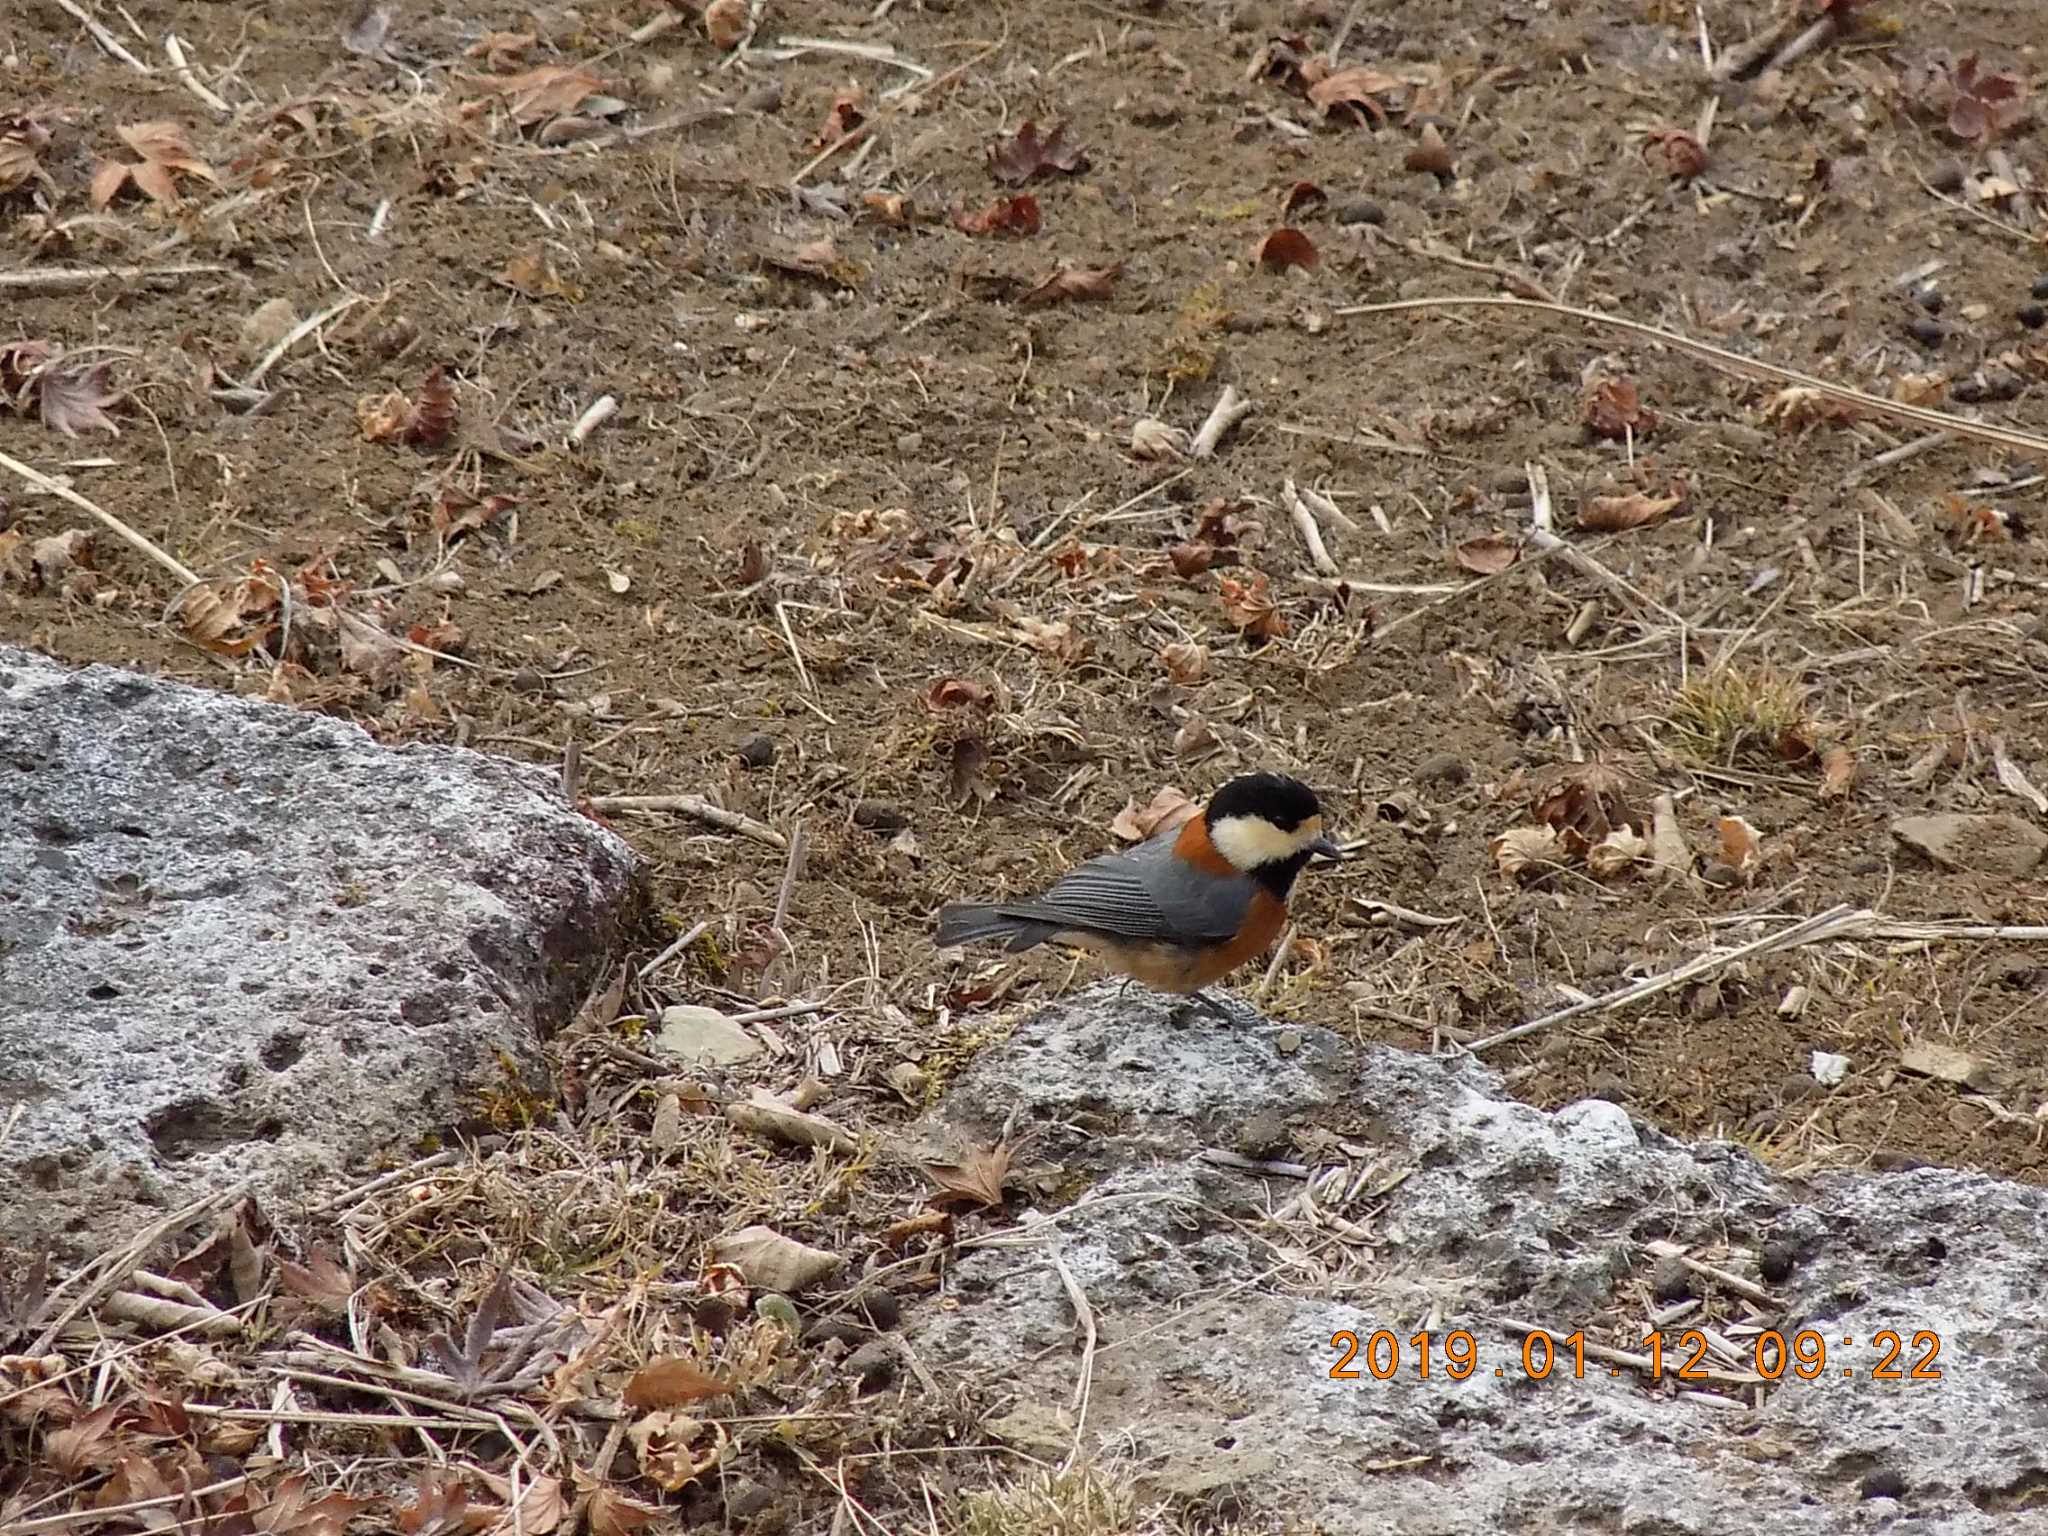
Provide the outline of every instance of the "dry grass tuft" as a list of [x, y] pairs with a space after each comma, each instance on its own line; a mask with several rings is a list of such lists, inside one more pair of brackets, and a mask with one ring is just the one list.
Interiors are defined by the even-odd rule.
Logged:
[[1778, 758], [1781, 743], [1808, 723], [1805, 710], [1806, 690], [1796, 680], [1768, 669], [1744, 669], [1731, 666], [1717, 668], [1678, 689], [1666, 718], [1679, 753], [1696, 763], [1725, 767], [1745, 756]]

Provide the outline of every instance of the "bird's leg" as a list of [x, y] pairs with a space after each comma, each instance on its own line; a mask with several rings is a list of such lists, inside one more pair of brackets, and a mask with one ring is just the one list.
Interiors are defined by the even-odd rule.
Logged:
[[1122, 1005], [1131, 987], [1135, 983], [1135, 978], [1126, 976], [1123, 981], [1117, 995], [1118, 1005]]
[[1223, 1003], [1216, 997], [1205, 991], [1199, 990], [1192, 995], [1191, 1004], [1212, 1013], [1220, 1022], [1232, 1026], [1237, 1020]]

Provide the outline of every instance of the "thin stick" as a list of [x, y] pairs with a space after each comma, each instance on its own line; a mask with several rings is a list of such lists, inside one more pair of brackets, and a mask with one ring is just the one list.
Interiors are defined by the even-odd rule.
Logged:
[[461, 1161], [469, 1155], [466, 1151], [450, 1149], [428, 1155], [306, 1208], [305, 1215], [316, 1216], [345, 1207], [351, 1208], [392, 1185], [408, 1181], [423, 1173]]
[[1399, 238], [1387, 237], [1387, 242], [1419, 258], [1498, 278], [1514, 293], [1528, 300], [1551, 304], [1558, 303], [1556, 296], [1530, 278], [1504, 265], [1460, 256], [1448, 251]]
[[678, 813], [754, 840], [779, 850], [787, 850], [788, 842], [784, 835], [766, 824], [715, 805], [699, 796], [687, 794], [668, 795], [623, 795], [594, 797], [590, 803], [597, 811], [665, 811]]
[[0, 272], [0, 290], [23, 290], [54, 293], [77, 291], [110, 279], [120, 281], [149, 281], [225, 272], [229, 268], [217, 263], [180, 263], [161, 266], [112, 266], [89, 268], [28, 269]]
[[1065, 1261], [1059, 1248], [1055, 1246], [1049, 1250], [1050, 1261], [1056, 1270], [1083, 1333], [1083, 1347], [1073, 1405], [1076, 1420], [1073, 1445], [1062, 1465], [1062, 1471], [1070, 1469], [1079, 1457], [1091, 1391], [1098, 1332], [1092, 1307], [1078, 1281]]
[[787, 607], [785, 603], [778, 602], [774, 609], [779, 626], [791, 653], [801, 685], [806, 693], [816, 693], [787, 616]]
[[1364, 536], [1362, 527], [1343, 510], [1332, 497], [1312, 487], [1299, 487], [1299, 495], [1311, 511], [1334, 522], [1347, 534], [1354, 537]]
[[1837, 25], [1833, 13], [1825, 14], [1787, 43], [1764, 67], [1762, 73], [1781, 70], [1819, 48], [1837, 32]]
[[257, 363], [243, 383], [245, 388], [256, 389], [269, 369], [300, 341], [323, 325], [363, 300], [359, 295], [350, 295], [329, 308], [301, 322], [270, 348]]
[[1328, 552], [1315, 517], [1292, 479], [1288, 478], [1283, 481], [1282, 496], [1298, 531], [1307, 547], [1311, 562], [1317, 571], [1324, 576], [1335, 578], [1341, 574], [1339, 568]]
[[248, 1476], [238, 1476], [194, 1489], [180, 1491], [123, 1504], [44, 1517], [10, 1524], [5, 1527], [6, 1536], [33, 1536], [39, 1532], [71, 1529], [82, 1523], [178, 1504], [189, 1497], [195, 1501], [204, 1496], [235, 1491], [251, 1482]]
[[154, 72], [127, 50], [106, 27], [72, 0], [55, 0], [59, 6], [83, 25], [105, 51], [128, 65], [141, 75], [149, 76]]
[[120, 1247], [107, 1252], [70, 1278], [94, 1273], [94, 1277], [24, 1353], [35, 1357], [47, 1354], [64, 1327], [106, 1295], [119, 1288], [147, 1254], [160, 1240], [241, 1199], [250, 1186], [247, 1180], [199, 1198], [145, 1228]]
[[640, 979], [644, 982], [651, 973], [693, 943], [712, 927], [712, 920], [706, 919], [700, 921], [687, 930], [646, 964], [640, 972]]
[[188, 62], [181, 39], [174, 33], [166, 35], [164, 47], [179, 80], [196, 96], [214, 111], [224, 116], [231, 116], [233, 109], [226, 101], [200, 81]]
[[1234, 386], [1225, 385], [1209, 415], [1191, 442], [1189, 456], [1196, 459], [1206, 459], [1213, 455], [1222, 436], [1257, 407], [1255, 402], [1241, 396]]
[[1856, 909], [1845, 903], [1737, 948], [1705, 955], [1603, 997], [1591, 998], [1473, 1043], [1464, 1049], [1475, 1055], [1497, 1045], [1533, 1034], [1565, 1020], [1595, 1011], [1603, 1011], [1631, 1004], [1751, 955], [1839, 936], [1832, 928]]
[[1815, 390], [1832, 398], [1854, 403], [1879, 416], [1912, 422], [2027, 454], [2048, 458], [2048, 437], [1954, 416], [1940, 411], [1889, 400], [1790, 369], [1752, 359], [1657, 326], [1575, 306], [1496, 295], [1451, 296], [1342, 307], [1332, 313], [1347, 316], [1436, 309], [1480, 307], [1521, 309], [1553, 314], [1619, 330], [1664, 343], [1738, 375]]

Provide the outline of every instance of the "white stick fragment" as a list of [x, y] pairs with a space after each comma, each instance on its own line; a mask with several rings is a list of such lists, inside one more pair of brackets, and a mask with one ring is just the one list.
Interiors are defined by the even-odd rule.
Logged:
[[1282, 497], [1307, 548], [1313, 566], [1322, 575], [1334, 578], [1340, 576], [1340, 570], [1325, 546], [1320, 529], [1313, 514], [1290, 477], [1283, 481]]
[[599, 397], [584, 411], [572, 428], [568, 438], [571, 446], [581, 446], [596, 429], [616, 413], [619, 404], [614, 396], [607, 394]]
[[2048, 816], [2048, 796], [2031, 783], [2010, 755], [2002, 737], [1993, 736], [1990, 742], [1996, 776], [2001, 786], [2010, 793], [2030, 803], [2040, 815]]
[[145, 265], [12, 270], [0, 273], [0, 290], [23, 290], [45, 293], [73, 292], [109, 281], [157, 281], [227, 271], [226, 265], [215, 263], [180, 263], [162, 266]]
[[1334, 522], [1345, 534], [1356, 537], [1364, 535], [1362, 527], [1341, 508], [1332, 497], [1312, 487], [1303, 486], [1299, 490], [1302, 500], [1319, 519]]
[[391, 208], [390, 198], [380, 200], [374, 211], [366, 233], [367, 240], [374, 242], [379, 240], [387, 223]]
[[233, 109], [227, 102], [203, 83], [192, 69], [185, 54], [182, 42], [175, 33], [166, 35], [164, 48], [181, 83], [211, 109], [223, 116], [232, 116]]
[[1213, 456], [1222, 436], [1256, 408], [1256, 402], [1241, 396], [1234, 386], [1226, 385], [1213, 408], [1194, 438], [1189, 450], [1190, 458], [1205, 459]]
[[148, 76], [154, 72], [132, 54], [105, 26], [73, 0], [56, 0], [57, 4], [83, 26], [107, 53], [125, 63], [141, 75]]

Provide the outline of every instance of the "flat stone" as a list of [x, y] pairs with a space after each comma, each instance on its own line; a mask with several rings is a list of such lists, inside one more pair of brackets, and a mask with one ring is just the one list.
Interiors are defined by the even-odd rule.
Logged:
[[1979, 815], [1948, 813], [1895, 819], [1890, 825], [1894, 836], [1945, 868], [2018, 878], [2029, 874], [2048, 852], [2048, 836], [2034, 825], [2015, 816], [2000, 814]]
[[742, 1026], [713, 1008], [694, 1005], [672, 1005], [663, 1010], [660, 1027], [653, 1042], [659, 1051], [689, 1065], [730, 1065], [759, 1055], [764, 1047]]
[[76, 670], [0, 645], [0, 1126], [23, 1110], [0, 1144], [0, 1243], [69, 1260], [101, 1249], [190, 1200], [249, 1179], [258, 1198], [287, 1209], [327, 1181], [368, 1177], [376, 1160], [417, 1156], [422, 1138], [472, 1123], [481, 1089], [505, 1083], [501, 1051], [529, 1088], [544, 1085], [543, 1036], [571, 1015], [619, 950], [636, 912], [638, 862], [627, 845], [564, 801], [552, 773], [476, 752], [424, 745], [384, 748], [358, 727], [325, 716], [100, 666]]
[[[969, 1065], [910, 1138], [942, 1143], [1029, 1132], [1034, 1158], [1089, 1186], [1045, 1224], [1042, 1243], [962, 1252], [945, 1301], [908, 1310], [906, 1336], [933, 1374], [979, 1382], [1009, 1421], [1072, 1402], [1079, 1334], [1068, 1281], [1086, 1297], [1098, 1331], [1088, 1397], [1087, 1438], [1129, 1444], [1141, 1490], [1197, 1503], [1223, 1495], [1252, 1529], [1274, 1521], [1335, 1536], [1577, 1530], [1696, 1536], [1768, 1529], [1782, 1536], [1907, 1529], [1971, 1536], [2008, 1532], [2048, 1477], [2048, 1329], [2038, 1301], [2040, 1234], [2048, 1229], [2048, 1190], [1943, 1168], [1779, 1180], [1737, 1146], [1673, 1141], [1598, 1100], [1547, 1113], [1507, 1098], [1495, 1073], [1473, 1060], [1429, 1059], [1294, 1025], [1302, 1049], [1281, 1055], [1278, 1023], [1172, 1025], [1159, 999], [1095, 988], [1027, 1018]], [[1768, 1327], [1819, 1334], [1827, 1354], [1819, 1376], [1754, 1389], [1676, 1380], [1683, 1328], [1741, 1316], [1721, 1281], [1692, 1277], [1706, 1308], [1666, 1329], [1662, 1383], [1594, 1358], [1574, 1369], [1570, 1334], [1642, 1354], [1643, 1300], [1665, 1239], [1769, 1291]], [[1360, 1145], [1359, 1175], [1319, 1194], [1318, 1207], [1345, 1222], [1265, 1219], [1304, 1185], [1206, 1161], [1247, 1116], [1269, 1110], [1291, 1117], [1305, 1146]], [[1899, 1334], [1901, 1376], [1939, 1339], [1939, 1379], [1874, 1381], [1884, 1329]], [[1540, 1380], [1526, 1367], [1520, 1321], [1552, 1331], [1556, 1361]], [[1476, 1368], [1460, 1381], [1445, 1370], [1454, 1331], [1469, 1331]], [[1427, 1329], [1435, 1352], [1423, 1375], [1413, 1337]], [[1345, 1377], [1341, 1335], [1360, 1345]]]

